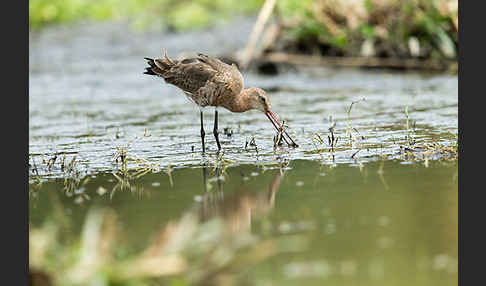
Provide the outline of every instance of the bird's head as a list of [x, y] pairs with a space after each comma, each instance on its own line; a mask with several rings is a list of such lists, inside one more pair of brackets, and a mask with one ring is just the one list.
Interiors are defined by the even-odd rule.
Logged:
[[260, 111], [265, 112], [269, 111], [271, 107], [269, 99], [265, 91], [259, 88], [250, 88], [249, 91], [249, 104], [251, 108], [251, 109], [255, 109]]
[[272, 111], [269, 99], [265, 91], [259, 88], [251, 88], [248, 90], [249, 94], [249, 104], [251, 109], [255, 109], [260, 111], [264, 113], [271, 122], [276, 129], [278, 131], [287, 136], [289, 140], [286, 139], [284, 135], [283, 139], [289, 144], [289, 146], [296, 147], [298, 146], [294, 141], [288, 134], [280, 123], [277, 119], [275, 115]]

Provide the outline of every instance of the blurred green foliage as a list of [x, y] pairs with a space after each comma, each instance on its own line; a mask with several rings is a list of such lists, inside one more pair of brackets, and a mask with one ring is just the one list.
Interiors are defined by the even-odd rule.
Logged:
[[[285, 49], [306, 53], [319, 51], [324, 55], [357, 56], [365, 53], [379, 57], [393, 57], [402, 58], [407, 57], [456, 59], [458, 44], [458, 0], [366, 0], [362, 1], [348, 0], [278, 0], [275, 13], [283, 28], [284, 37], [277, 40], [286, 44]], [[237, 15], [252, 13], [256, 14], [263, 4], [264, 0], [118, 0], [29, 0], [29, 23], [31, 28], [38, 28], [53, 23], [61, 24], [82, 20], [108, 20], [131, 19], [137, 28], [166, 28], [178, 31], [194, 28], [206, 27], [220, 20], [227, 20]]]
[[54, 23], [60, 24], [84, 20], [104, 20], [133, 19], [137, 27], [147, 27], [153, 25], [165, 25], [176, 30], [183, 30], [189, 28], [206, 27], [218, 19], [225, 19], [237, 14], [257, 11], [262, 4], [263, 0], [249, 0], [244, 1], [234, 0], [200, 0], [190, 1], [168, 0], [29, 0], [29, 24], [31, 28], [37, 28]]

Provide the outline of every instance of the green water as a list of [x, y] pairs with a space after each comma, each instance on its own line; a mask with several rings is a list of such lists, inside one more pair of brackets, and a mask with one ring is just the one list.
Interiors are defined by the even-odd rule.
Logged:
[[[87, 211], [96, 206], [112, 209], [116, 214], [123, 238], [118, 246], [132, 253], [143, 249], [160, 229], [170, 220], [179, 220], [185, 213], [194, 212], [202, 222], [219, 216], [228, 228], [236, 233], [248, 230], [257, 237], [276, 238], [299, 234], [310, 241], [305, 248], [295, 252], [279, 254], [249, 268], [238, 276], [239, 281], [254, 278], [261, 285], [294, 285], [301, 282], [305, 285], [339, 284], [346, 285], [457, 285], [458, 233], [457, 211], [458, 207], [457, 163], [431, 162], [427, 168], [422, 164], [403, 164], [397, 161], [374, 162], [356, 166], [345, 164], [332, 167], [314, 162], [297, 160], [290, 163], [288, 170], [265, 170], [249, 165], [227, 168], [222, 175], [217, 176], [218, 170], [210, 167], [174, 169], [172, 173], [172, 187], [167, 173], [151, 173], [131, 181], [131, 187], [123, 190], [116, 187], [118, 180], [110, 173], [96, 175], [76, 194], [65, 194], [63, 180], [59, 179], [45, 183], [40, 187], [30, 186], [30, 227], [39, 227], [59, 211], [69, 222], [68, 235], [79, 237]], [[100, 185], [107, 190], [101, 196], [97, 191]], [[78, 198], [89, 195], [83, 200]]]
[[[457, 175], [458, 89], [457, 76], [452, 75], [318, 67], [282, 68], [278, 75], [266, 76], [244, 71], [245, 87], [259, 87], [267, 90], [277, 117], [289, 125], [288, 130], [300, 148], [274, 147], [274, 128], [259, 111], [236, 114], [220, 109], [219, 121], [222, 152], [218, 157], [212, 133], [213, 110], [205, 110], [206, 156], [201, 155], [199, 111], [179, 90], [142, 74], [145, 64], [143, 57], [160, 56], [162, 48], [175, 57], [187, 51], [216, 55], [229, 54], [245, 45], [254, 21], [243, 21], [213, 29], [182, 34], [136, 33], [119, 24], [79, 25], [64, 29], [52, 27], [29, 35], [29, 224], [30, 246], [29, 269], [43, 271], [55, 281], [54, 285], [231, 285], [457, 285], [458, 244], [458, 190]], [[168, 236], [183, 241], [183, 252], [176, 252], [187, 263], [177, 274], [163, 278], [122, 280], [128, 269], [116, 272], [120, 265], [150, 249], [159, 236], [174, 223], [192, 234], [179, 235], [167, 230]], [[124, 173], [120, 160], [121, 149], [125, 152], [127, 165]], [[331, 126], [337, 141], [330, 145]], [[197, 223], [187, 223], [187, 217], [196, 217]], [[99, 261], [101, 266], [95, 267], [86, 261]], [[247, 248], [235, 250], [240, 242]], [[209, 264], [211, 255], [220, 255]], [[229, 34], [238, 36], [226, 41]], [[439, 152], [445, 147], [454, 151]], [[108, 222], [97, 227], [97, 221]], [[237, 260], [228, 262], [231, 255]]]

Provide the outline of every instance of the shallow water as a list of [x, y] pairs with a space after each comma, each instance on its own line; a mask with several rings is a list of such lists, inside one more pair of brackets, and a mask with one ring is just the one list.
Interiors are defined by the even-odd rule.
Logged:
[[[143, 75], [145, 63], [143, 56], [158, 56], [162, 47], [174, 56], [181, 52], [197, 50], [212, 54], [228, 52], [243, 44], [245, 39], [228, 42], [226, 47], [215, 44], [205, 33], [191, 35], [198, 42], [187, 42], [188, 35], [162, 35], [127, 32], [122, 33], [110, 25], [90, 27], [78, 27], [73, 30], [49, 30], [39, 35], [31, 35], [30, 46], [29, 100], [29, 154], [50, 157], [57, 153], [64, 154], [70, 159], [75, 155], [78, 162], [89, 173], [113, 170], [112, 158], [118, 147], [127, 147], [129, 153], [163, 166], [180, 166], [200, 165], [199, 111], [177, 88], [164, 84], [160, 79]], [[315, 151], [331, 147], [327, 144], [331, 117], [336, 124], [334, 135], [341, 138], [335, 147], [341, 147], [330, 163], [365, 162], [380, 155], [396, 155], [401, 145], [407, 144], [406, 110], [407, 105], [411, 130], [414, 126], [414, 139], [419, 143], [432, 140], [443, 143], [453, 143], [457, 132], [457, 100], [458, 88], [456, 76], [343, 69], [311, 68], [285, 71], [277, 76], [261, 76], [253, 73], [245, 74], [246, 87], [254, 86], [277, 91], [268, 93], [274, 110], [289, 126], [289, 131], [300, 145], [298, 149], [279, 148], [274, 154], [273, 144], [274, 128], [258, 110], [235, 115], [221, 108], [219, 125], [222, 132], [225, 127], [232, 131], [232, 136], [220, 135], [225, 158], [239, 163], [270, 164], [280, 161], [299, 159], [320, 160], [329, 156]], [[213, 109], [207, 109], [205, 117], [209, 154], [214, 153], [216, 146], [211, 133], [213, 121]], [[252, 147], [249, 152], [243, 148], [254, 136], [259, 156]], [[55, 166], [44, 175], [63, 176]], [[232, 27], [225, 27], [212, 34], [216, 38]], [[319, 144], [314, 139], [316, 133], [326, 140], [325, 144]], [[356, 140], [348, 142], [348, 123]], [[243, 30], [252, 26], [240, 24], [235, 27]], [[347, 112], [354, 101], [360, 101], [352, 106], [349, 118]]]
[[[188, 212], [195, 212], [203, 219], [221, 216], [232, 231], [249, 230], [256, 235], [273, 238], [296, 233], [302, 234], [311, 241], [306, 249], [291, 254], [280, 254], [245, 272], [248, 277], [257, 277], [261, 284], [295, 285], [296, 281], [317, 285], [321, 282], [373, 285], [457, 285], [457, 162], [404, 160], [403, 150], [411, 140], [417, 145], [433, 142], [449, 146], [457, 143], [458, 91], [457, 76], [368, 70], [325, 68], [284, 69], [278, 76], [263, 76], [253, 73], [244, 74], [246, 86], [267, 89], [275, 112], [289, 125], [289, 132], [300, 146], [296, 149], [273, 146], [274, 127], [257, 110], [236, 115], [221, 109], [219, 122], [223, 151], [222, 156], [215, 155], [216, 145], [211, 135], [213, 110], [205, 110], [207, 155], [200, 154], [199, 110], [188, 101], [179, 90], [143, 73], [146, 57], [160, 56], [162, 47], [172, 56], [184, 51], [198, 51], [213, 55], [228, 53], [244, 45], [246, 36], [222, 42], [229, 33], [248, 35], [252, 21], [242, 20], [233, 25], [181, 35], [156, 32], [135, 33], [122, 24], [82, 25], [67, 28], [50, 28], [39, 34], [30, 33], [29, 66], [29, 135], [30, 219], [31, 227], [38, 227], [51, 218], [55, 208], [72, 220], [71, 234], [79, 234], [88, 209], [96, 205], [115, 210], [123, 229], [124, 244], [130, 249], [143, 249], [156, 229]], [[127, 151], [127, 169], [146, 168], [147, 174], [130, 181], [130, 188], [124, 188], [112, 173], [123, 167], [116, 159], [120, 147]], [[329, 128], [333, 123], [335, 136], [339, 138], [333, 151], [328, 143]], [[72, 169], [65, 166], [74, 159], [76, 163]], [[225, 170], [224, 176], [218, 176], [214, 170]], [[254, 138], [257, 146], [245, 144]], [[101, 195], [98, 191], [101, 185], [107, 191]], [[271, 187], [277, 181], [281, 182], [279, 188]], [[324, 142], [316, 140], [318, 134]]]
[[[180, 219], [186, 213], [193, 212], [203, 221], [219, 215], [229, 229], [238, 233], [247, 230], [260, 237], [276, 238], [298, 234], [305, 236], [310, 241], [305, 248], [297, 252], [280, 254], [248, 270], [244, 277], [257, 277], [257, 281], [281, 285], [294, 285], [298, 282], [304, 282], [308, 285], [319, 285], [323, 282], [368, 285], [456, 285], [458, 256], [457, 237], [457, 166], [453, 163], [432, 163], [428, 168], [418, 165], [404, 165], [397, 161], [386, 161], [380, 174], [380, 162], [368, 163], [361, 168], [342, 163], [335, 167], [304, 160], [295, 160], [290, 165], [291, 169], [282, 173], [278, 170], [263, 171], [254, 165], [242, 165], [226, 169], [225, 175], [220, 178], [212, 168], [183, 168], [172, 171], [173, 187], [164, 173], [151, 173], [131, 182], [131, 191], [117, 188], [118, 182], [112, 174], [102, 174], [92, 178], [79, 192], [67, 195], [63, 190], [64, 182], [60, 179], [43, 184], [41, 189], [31, 192], [30, 205], [31, 228], [40, 227], [46, 218], [53, 219], [60, 211], [71, 223], [70, 233], [75, 236], [80, 234], [87, 211], [95, 207], [103, 207], [115, 210], [122, 235], [121, 242], [117, 246], [135, 250], [144, 248], [168, 221]], [[98, 193], [99, 185], [106, 189], [105, 193]]]

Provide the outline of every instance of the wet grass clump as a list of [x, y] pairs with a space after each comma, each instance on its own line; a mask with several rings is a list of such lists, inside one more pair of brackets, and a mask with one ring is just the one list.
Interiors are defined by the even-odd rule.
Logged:
[[[337, 121], [330, 115], [327, 132], [311, 132], [312, 138], [298, 137], [303, 142], [310, 142], [297, 149], [289, 148], [283, 141], [283, 130], [287, 128], [285, 120], [282, 124], [283, 128], [277, 131], [272, 140], [273, 149], [264, 142], [257, 142], [255, 137], [247, 137], [244, 146], [239, 147], [240, 151], [228, 149], [202, 157], [201, 165], [207, 164], [223, 169], [243, 163], [234, 155], [241, 155], [263, 169], [287, 167], [295, 154], [300, 152], [311, 159], [318, 159], [332, 163], [347, 161], [357, 163], [361, 161], [378, 160], [384, 155], [389, 155], [391, 159], [397, 159], [407, 161], [424, 161], [427, 165], [429, 160], [458, 160], [458, 144], [446, 143], [450, 140], [457, 142], [457, 136], [435, 135], [428, 134], [425, 138], [422, 133], [417, 134], [417, 125], [414, 116], [415, 109], [410, 109], [411, 103], [407, 103], [402, 110], [403, 119], [392, 125], [396, 135], [388, 136], [377, 131], [376, 127], [356, 126], [352, 113], [365, 107], [366, 98], [351, 101], [344, 110], [345, 114], [343, 118]], [[132, 150], [134, 142], [144, 143], [139, 140], [149, 140], [152, 136], [145, 127], [143, 136], [137, 136], [123, 144], [113, 146], [114, 151], [111, 158], [112, 174], [117, 183], [110, 193], [111, 198], [117, 191], [128, 191], [134, 193], [144, 193], [131, 183], [150, 173], [165, 173], [171, 186], [173, 186], [172, 170], [182, 166], [171, 162], [170, 158], [162, 160], [157, 160], [153, 158], [144, 158]], [[75, 154], [69, 158], [66, 153], [55, 152], [50, 154], [29, 155], [29, 178], [33, 195], [43, 181], [50, 177], [61, 177], [64, 181], [65, 192], [80, 201], [89, 200], [83, 193], [85, 183], [82, 179], [92, 172], [89, 161], [79, 161], [80, 154]]]
[[432, 142], [434, 143], [427, 143], [419, 144], [412, 146], [400, 146], [400, 151], [403, 159], [409, 161], [407, 160], [416, 161], [423, 161], [427, 167], [429, 160], [446, 161], [454, 161], [458, 160], [458, 145], [446, 145], [438, 143]]

